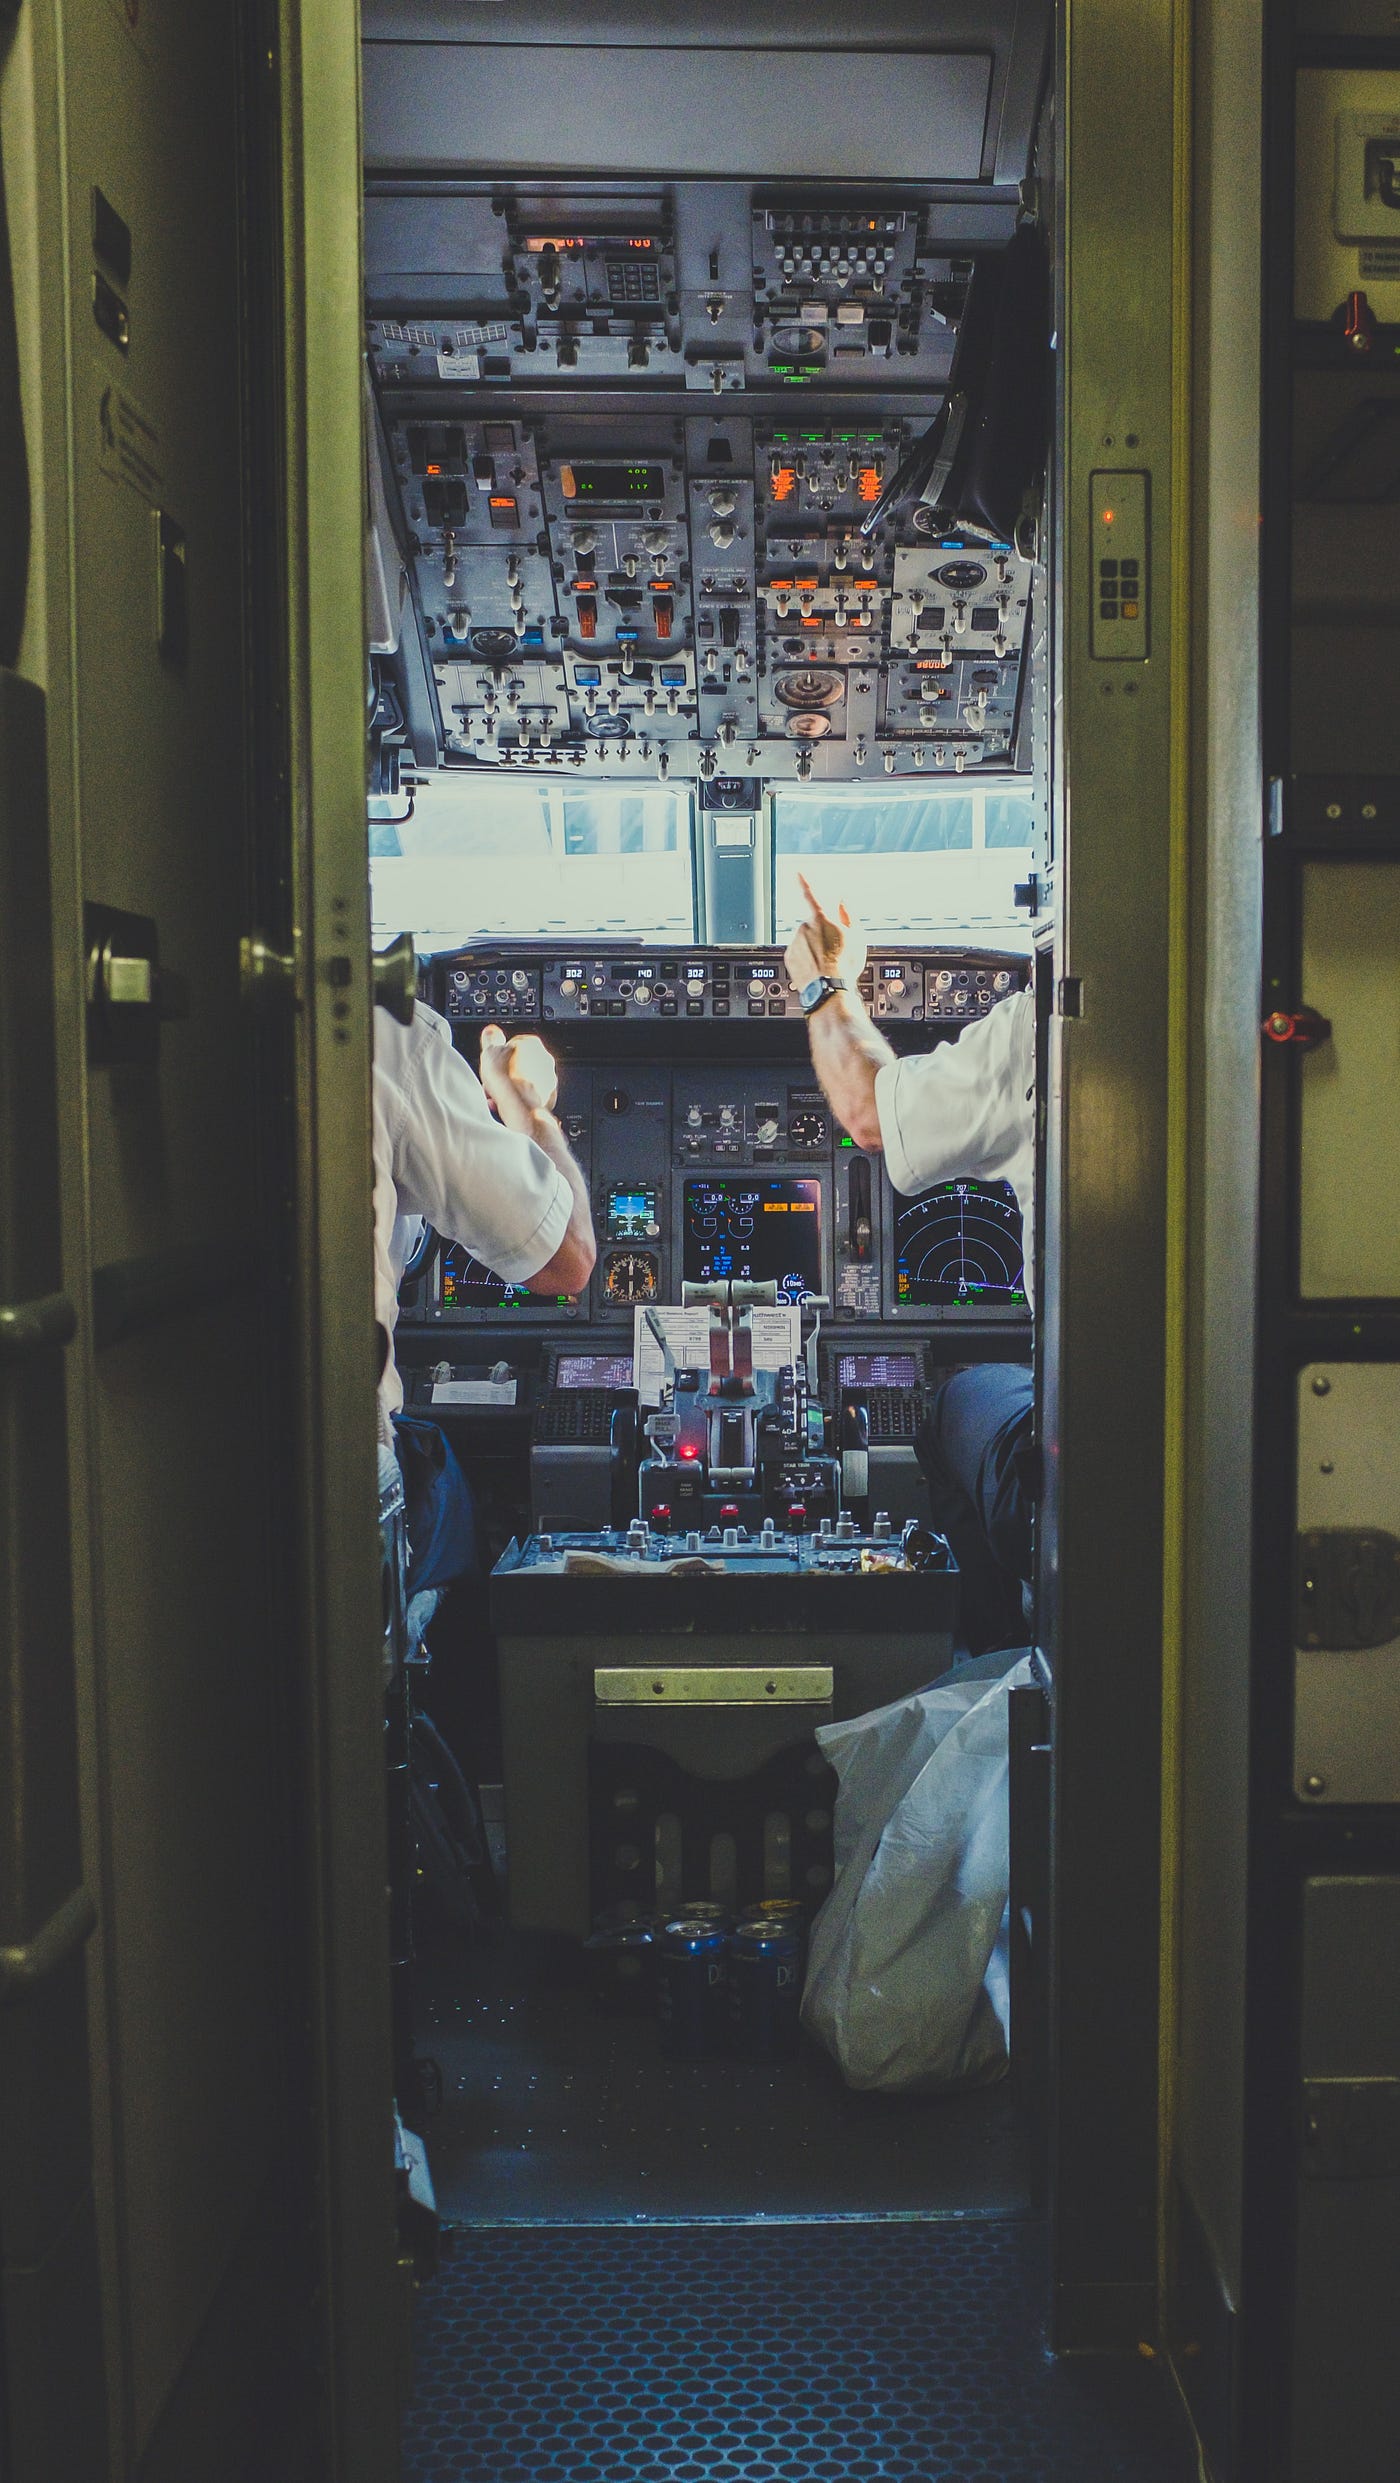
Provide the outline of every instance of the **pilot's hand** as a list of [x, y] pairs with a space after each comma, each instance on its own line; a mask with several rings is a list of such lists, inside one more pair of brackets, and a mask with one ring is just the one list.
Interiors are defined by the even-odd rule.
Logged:
[[533, 1112], [552, 1109], [558, 1094], [558, 1075], [555, 1060], [538, 1036], [529, 1034], [508, 1039], [499, 1025], [489, 1024], [481, 1031], [480, 1078], [486, 1093], [504, 1123], [519, 1127]]
[[820, 976], [839, 976], [854, 987], [865, 962], [865, 946], [844, 903], [840, 904], [834, 917], [825, 913], [805, 877], [799, 874], [799, 884], [808, 909], [807, 919], [797, 927], [786, 949], [785, 964], [790, 983], [797, 989]]

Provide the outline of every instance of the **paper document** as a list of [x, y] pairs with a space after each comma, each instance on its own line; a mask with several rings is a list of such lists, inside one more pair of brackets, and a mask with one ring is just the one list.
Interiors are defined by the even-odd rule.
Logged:
[[431, 1390], [431, 1402], [436, 1404], [513, 1406], [517, 1400], [517, 1384], [515, 1376], [504, 1381], [487, 1379], [434, 1381]]
[[[798, 1304], [755, 1307], [750, 1311], [753, 1369], [777, 1370], [797, 1361], [800, 1350], [800, 1310]], [[708, 1307], [651, 1306], [651, 1315], [666, 1336], [677, 1368], [695, 1368], [708, 1375], [710, 1367], [710, 1317]], [[641, 1406], [659, 1406], [665, 1367], [661, 1348], [647, 1324], [647, 1311], [637, 1307], [634, 1316], [634, 1375]]]

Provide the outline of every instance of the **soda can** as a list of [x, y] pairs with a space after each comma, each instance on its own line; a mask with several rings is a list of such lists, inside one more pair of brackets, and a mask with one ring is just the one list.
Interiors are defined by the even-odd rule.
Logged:
[[601, 1923], [584, 1946], [595, 2001], [599, 2008], [616, 2015], [650, 2014], [654, 1996], [655, 1934], [650, 1922]]
[[732, 1927], [735, 1918], [732, 1910], [719, 1901], [711, 1899], [685, 1900], [672, 1919], [682, 1918], [691, 1921], [705, 1921], [717, 1924], [727, 1931]]
[[730, 2026], [732, 2047], [740, 2057], [758, 2060], [790, 2059], [797, 2050], [802, 1979], [802, 1944], [797, 1930], [784, 1918], [757, 1914], [740, 1922], [731, 1936], [728, 1949]]
[[656, 1952], [656, 1998], [663, 2050], [677, 2058], [707, 2057], [723, 2049], [726, 2026], [726, 1933], [721, 1926], [704, 1917], [682, 1916], [665, 1925]]

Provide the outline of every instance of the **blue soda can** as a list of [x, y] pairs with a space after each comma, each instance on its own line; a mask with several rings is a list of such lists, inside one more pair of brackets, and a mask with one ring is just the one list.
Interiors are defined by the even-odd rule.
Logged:
[[723, 2050], [726, 2020], [725, 1930], [710, 1919], [683, 1916], [666, 1924], [656, 1952], [656, 1990], [662, 2049], [671, 2055], [686, 2058], [704, 2057]]
[[732, 2047], [741, 2058], [774, 2060], [792, 2057], [797, 2050], [802, 1976], [801, 1940], [798, 1931], [782, 1918], [759, 1914], [739, 1922], [729, 1942], [729, 2012]]

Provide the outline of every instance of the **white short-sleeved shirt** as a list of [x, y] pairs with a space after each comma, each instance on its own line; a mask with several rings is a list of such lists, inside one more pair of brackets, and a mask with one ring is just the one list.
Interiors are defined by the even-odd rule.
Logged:
[[1034, 1244], [1034, 1002], [1030, 989], [1012, 995], [934, 1051], [888, 1061], [876, 1074], [875, 1096], [886, 1163], [894, 1189], [907, 1196], [962, 1174], [981, 1181], [1009, 1180], [1022, 1213], [1028, 1296], [1033, 1292]]
[[426, 1220], [447, 1239], [465, 1246], [508, 1282], [524, 1283], [552, 1257], [565, 1237], [572, 1210], [572, 1191], [560, 1170], [532, 1140], [495, 1120], [477, 1074], [454, 1049], [447, 1021], [420, 1003], [411, 1026], [403, 1026], [381, 1009], [374, 1011], [373, 1127], [376, 1316], [390, 1338], [390, 1353], [379, 1391], [381, 1436], [388, 1436], [388, 1418], [404, 1401], [392, 1350], [399, 1282]]

